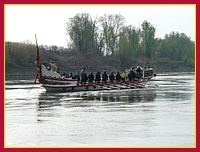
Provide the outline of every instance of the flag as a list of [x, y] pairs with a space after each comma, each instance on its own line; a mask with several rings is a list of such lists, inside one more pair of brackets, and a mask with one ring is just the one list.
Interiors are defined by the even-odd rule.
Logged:
[[144, 56], [142, 56], [142, 62], [144, 65]]

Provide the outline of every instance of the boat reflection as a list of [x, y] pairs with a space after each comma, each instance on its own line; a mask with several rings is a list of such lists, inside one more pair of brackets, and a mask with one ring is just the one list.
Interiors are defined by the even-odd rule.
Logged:
[[44, 121], [48, 121], [51, 117], [60, 117], [60, 110], [69, 109], [66, 111], [80, 112], [89, 111], [93, 112], [97, 111], [97, 112], [102, 110], [105, 111], [109, 110], [109, 111], [114, 107], [119, 109], [122, 110], [122, 109], [126, 104], [130, 109], [129, 105], [138, 104], [136, 103], [152, 102], [155, 100], [156, 96], [156, 91], [151, 90], [147, 90], [141, 89], [143, 90], [133, 90], [131, 91], [121, 90], [109, 92], [85, 92], [67, 93], [69, 94], [63, 93], [41, 93], [38, 98], [37, 110], [38, 122], [40, 123]]
[[52, 94], [54, 93], [50, 94], [47, 94], [43, 92], [43, 93], [40, 94], [38, 98], [38, 109], [42, 109], [51, 107], [56, 106], [61, 106], [61, 103], [60, 98], [62, 98], [62, 96], [58, 94]]
[[113, 102], [125, 102], [129, 103], [146, 102], [152, 102], [155, 100], [156, 96], [156, 91], [154, 90], [146, 90], [143, 89], [139, 90], [121, 90], [109, 92], [94, 92], [96, 91], [90, 92], [86, 92], [66, 93], [41, 93], [38, 99], [38, 108], [46, 108], [54, 106], [60, 106], [68, 104], [66, 103], [72, 103], [70, 104], [76, 103], [76, 107], [77, 105], [77, 103], [92, 103], [93, 101], [98, 102], [96, 101]]
[[110, 92], [98, 94], [94, 94], [86, 95], [81, 96], [83, 100], [90, 100], [88, 101], [96, 100], [101, 101], [114, 102], [125, 102], [129, 103], [140, 102], [151, 102], [155, 100], [156, 96], [156, 92], [151, 90], [152, 91], [142, 90], [132, 90], [130, 91]]

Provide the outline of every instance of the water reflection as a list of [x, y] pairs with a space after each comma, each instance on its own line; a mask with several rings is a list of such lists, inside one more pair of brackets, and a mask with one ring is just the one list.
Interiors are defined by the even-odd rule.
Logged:
[[59, 100], [61, 96], [56, 94], [51, 94], [41, 93], [38, 98], [38, 109], [42, 110], [43, 109], [47, 109], [51, 107], [57, 106], [61, 106], [61, 102], [60, 104], [61, 101]]
[[152, 91], [144, 90], [133, 90], [129, 91], [122, 91], [106, 93], [99, 94], [95, 95], [97, 94], [92, 95], [82, 96], [83, 100], [96, 100], [100, 101], [115, 102], [125, 102], [129, 103], [140, 102], [151, 102], [155, 100], [156, 96], [156, 92], [151, 90]]
[[106, 92], [97, 91], [89, 92], [64, 93], [44, 93], [46, 92], [41, 93], [38, 97], [37, 112], [37, 122], [40, 123], [48, 121], [55, 118], [58, 119], [61, 117], [65, 117], [65, 113], [69, 113], [66, 115], [77, 115], [73, 113], [77, 113], [86, 112], [98, 113], [105, 112], [134, 111], [135, 108], [140, 108], [138, 107], [144, 108], [143, 105], [137, 105], [137, 103], [141, 103], [152, 102], [154, 101], [157, 95], [155, 90], [141, 89], [143, 90], [121, 90]]
[[190, 93], [186, 92], [166, 92], [164, 96], [165, 99], [172, 101], [179, 101], [190, 100], [192, 95]]
[[38, 107], [40, 109], [48, 108], [50, 107], [66, 105], [67, 103], [65, 102], [72, 104], [74, 103], [77, 107], [77, 102], [82, 106], [88, 103], [88, 105], [94, 101], [97, 102], [97, 101], [104, 102], [117, 102], [128, 103], [147, 102], [152, 102], [155, 100], [156, 96], [156, 91], [154, 90], [142, 89], [144, 90], [126, 90], [120, 91], [122, 90], [107, 92], [91, 92], [67, 93], [42, 93], [39, 95], [38, 102], [39, 100]]

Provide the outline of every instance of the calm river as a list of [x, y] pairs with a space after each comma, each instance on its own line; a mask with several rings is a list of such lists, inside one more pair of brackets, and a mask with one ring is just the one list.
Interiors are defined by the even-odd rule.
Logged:
[[143, 89], [123, 90], [87, 92], [65, 93], [46, 93], [44, 88], [37, 84], [32, 88], [34, 80], [18, 80], [6, 81], [5, 88], [5, 147], [30, 146], [36, 147], [41, 146], [55, 147], [60, 146], [82, 146], [80, 147], [96, 146], [100, 147], [105, 146], [135, 146], [140, 147], [161, 146], [165, 147], [176, 146], [181, 147], [183, 146], [192, 147], [196, 144], [195, 129], [195, 97], [196, 95], [194, 87], [195, 87], [194, 73], [166, 73], [164, 74], [159, 74], [151, 81], [147, 87]]

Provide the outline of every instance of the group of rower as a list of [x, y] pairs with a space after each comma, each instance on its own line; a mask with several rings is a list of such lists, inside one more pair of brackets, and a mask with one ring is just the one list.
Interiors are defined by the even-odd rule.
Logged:
[[104, 71], [102, 75], [100, 74], [102, 73], [98, 72], [95, 74], [94, 74], [91, 72], [88, 76], [85, 68], [83, 68], [80, 73], [80, 75], [73, 75], [71, 72], [71, 77], [75, 79], [79, 79], [77, 80], [80, 81], [81, 84], [86, 84], [87, 82], [91, 84], [94, 83], [104, 83], [108, 82], [108, 81], [112, 83], [112, 82], [116, 81], [117, 82], [124, 81], [126, 80], [133, 81], [137, 79], [141, 79], [143, 75], [143, 73], [142, 75], [143, 69], [141, 67], [137, 67], [137, 68], [132, 67], [128, 74], [128, 76], [125, 71], [122, 71], [121, 75], [118, 71], [115, 75], [114, 72], [112, 72], [109, 74], [108, 74], [105, 72]]

